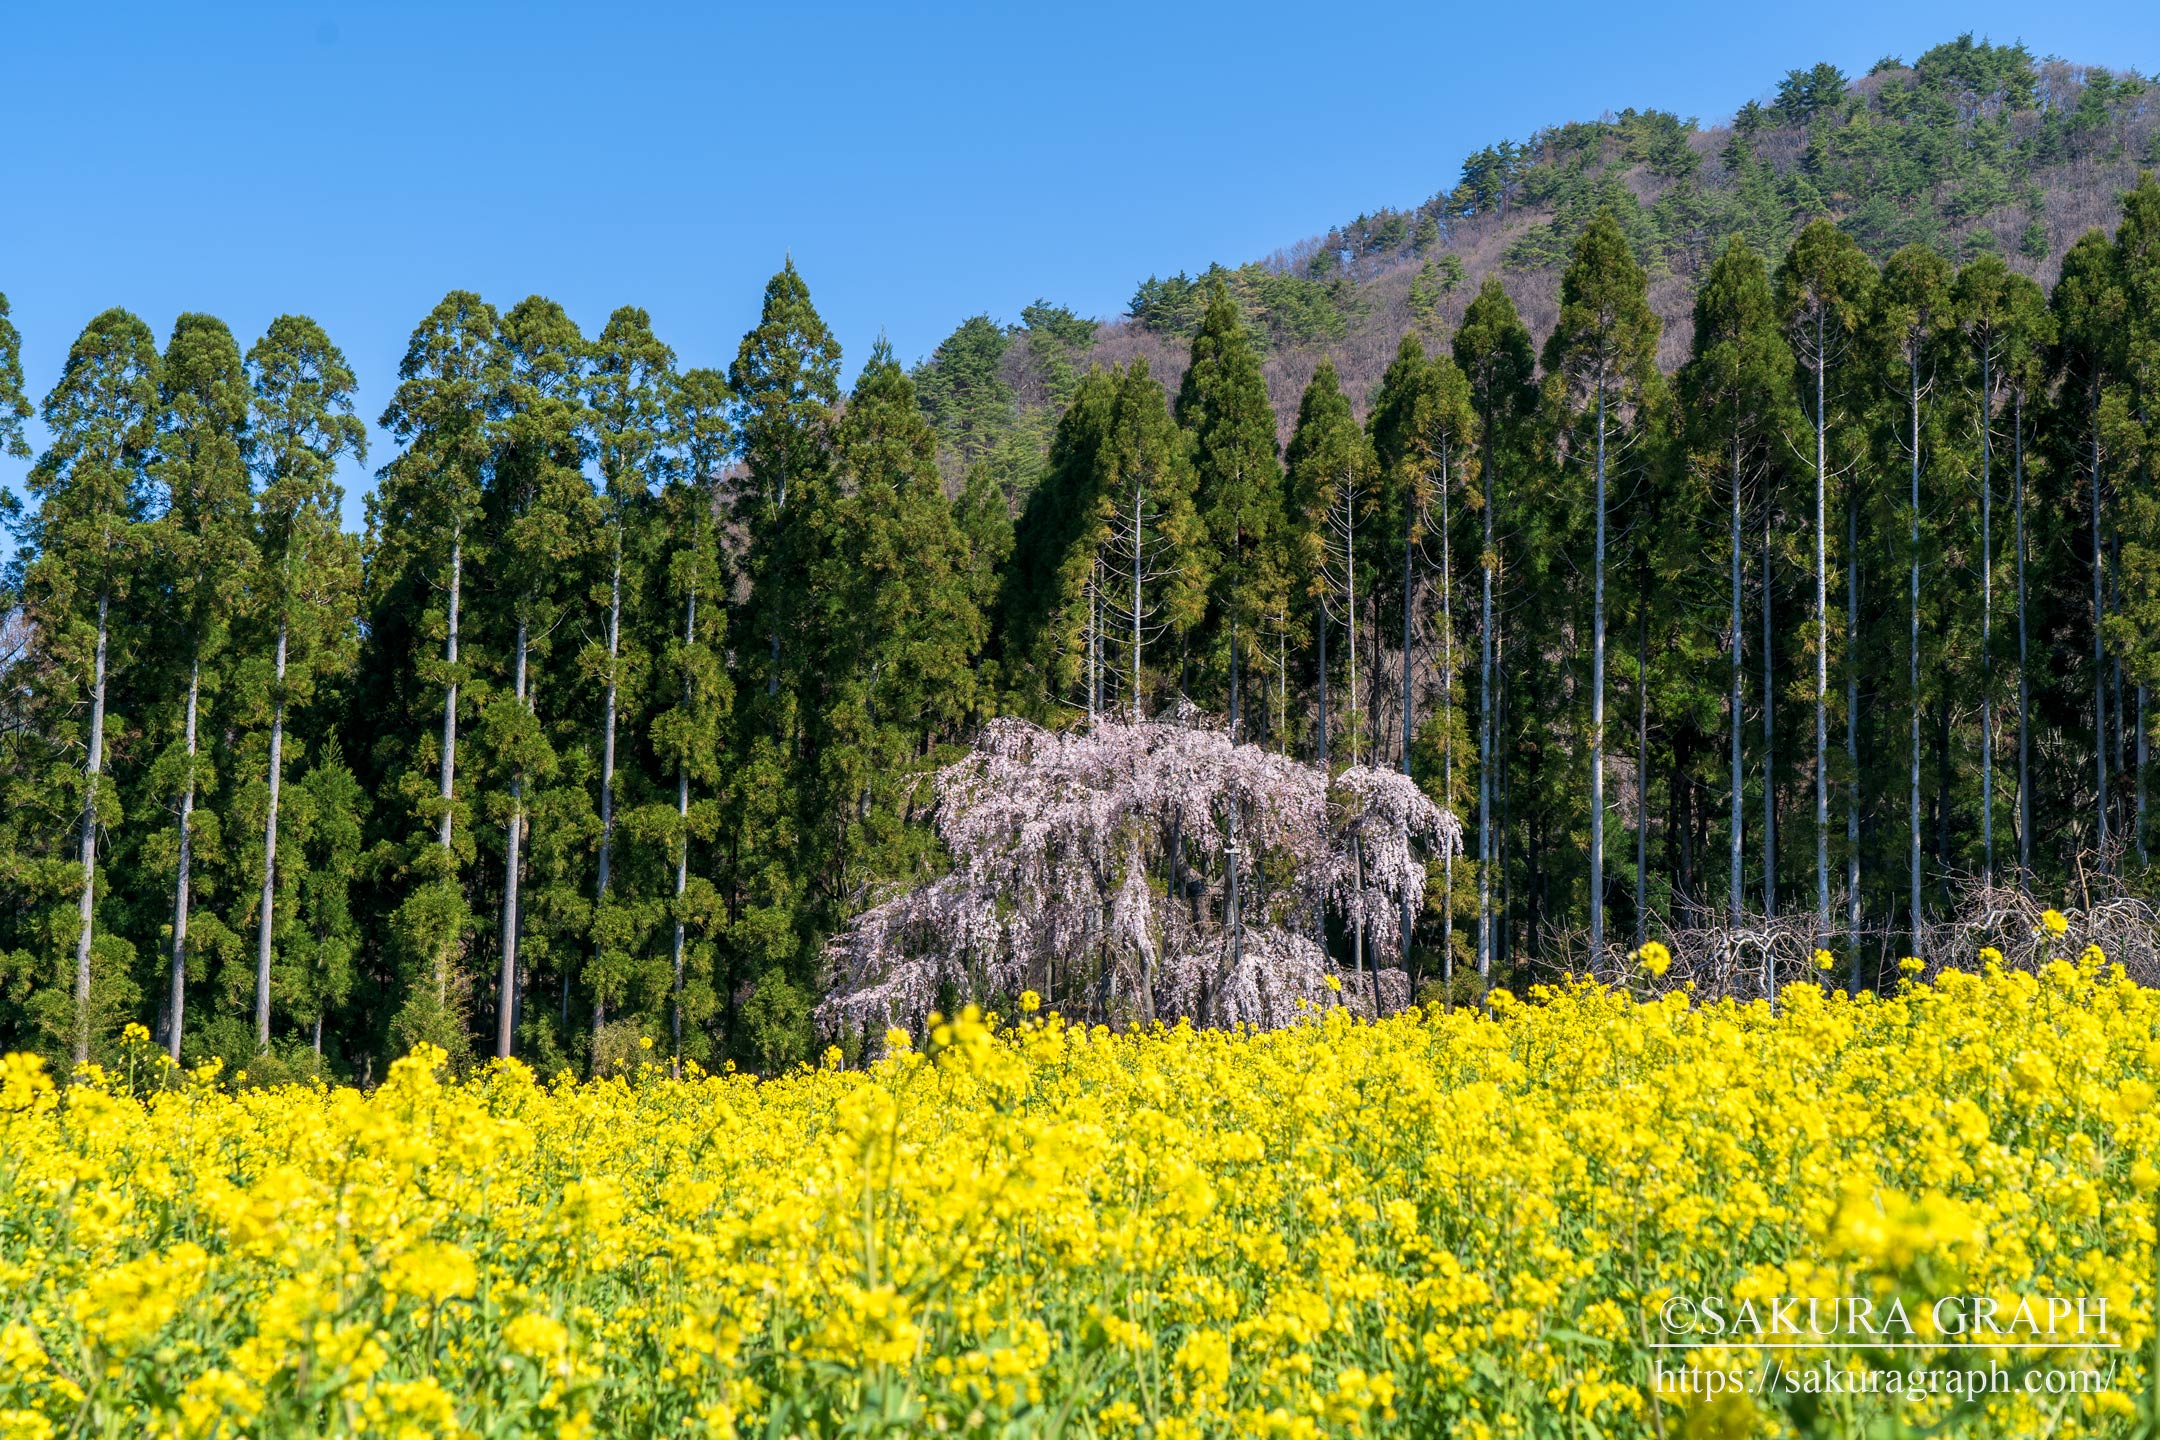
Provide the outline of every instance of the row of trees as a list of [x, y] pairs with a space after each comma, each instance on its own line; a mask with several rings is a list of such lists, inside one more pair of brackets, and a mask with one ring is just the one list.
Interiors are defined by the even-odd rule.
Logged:
[[[1060, 408], [1035, 448], [998, 373], [996, 328], [973, 320], [911, 377], [881, 343], [843, 399], [839, 351], [790, 265], [727, 372], [680, 368], [641, 310], [619, 309], [594, 338], [539, 296], [503, 311], [453, 292], [415, 330], [383, 423], [400, 450], [378, 473], [364, 539], [339, 530], [336, 467], [366, 449], [347, 362], [312, 321], [283, 317], [247, 352], [209, 316], [182, 316], [162, 353], [135, 317], [110, 311], [85, 329], [42, 410], [51, 440], [12, 510], [0, 891], [0, 1044], [95, 1056], [137, 1018], [179, 1054], [357, 1071], [416, 1041], [606, 1069], [650, 1043], [693, 1059], [777, 1066], [807, 1054], [832, 938], [854, 917], [943, 872], [931, 780], [998, 713], [1061, 726], [1176, 718], [1314, 766], [1398, 768], [1464, 821], [1464, 855], [1436, 866], [1407, 954], [1412, 977], [1514, 979], [1671, 928], [1759, 926], [1796, 911], [1864, 985], [1976, 883], [2142, 885], [2148, 851], [2146, 698], [2160, 671], [2160, 184], [2130, 192], [2118, 234], [2080, 240], [2052, 294], [1989, 255], [1956, 269], [1919, 246], [1876, 263], [1827, 221], [1772, 258], [1731, 240], [1702, 279], [1687, 363], [1661, 374], [1645, 271], [1621, 224], [1600, 215], [1573, 245], [1556, 326], [1539, 347], [1498, 282], [1485, 284], [1444, 350], [1408, 336], [1363, 413], [1323, 363], [1282, 443], [1251, 324], [1224, 283], [1209, 284], [1174, 395], [1144, 365], [1070, 374], [1064, 312], [1036, 306], [1026, 331]], [[23, 403], [12, 330], [0, 329], [0, 440], [20, 449]]]
[[[366, 453], [350, 366], [313, 321], [283, 316], [246, 354], [216, 319], [183, 315], [163, 351], [135, 316], [108, 311], [84, 330], [42, 409], [51, 440], [10, 512], [8, 699], [0, 1045], [99, 1055], [128, 1020], [149, 1023], [176, 1057], [261, 1055], [254, 1069], [327, 1063], [360, 1071], [415, 1042], [604, 1065], [656, 1037], [690, 1057], [779, 1063], [805, 1051], [817, 944], [880, 880], [930, 863], [916, 783], [979, 715], [975, 672], [1006, 521], [1003, 497], [947, 499], [913, 382], [881, 346], [842, 404], [839, 353], [792, 266], [779, 274], [730, 372], [679, 368], [641, 310], [623, 308], [590, 338], [554, 303], [535, 296], [501, 313], [472, 293], [450, 293], [414, 332], [383, 424], [401, 449], [378, 473], [365, 538], [341, 532], [337, 465]], [[20, 369], [9, 330], [5, 441], [21, 448]]]

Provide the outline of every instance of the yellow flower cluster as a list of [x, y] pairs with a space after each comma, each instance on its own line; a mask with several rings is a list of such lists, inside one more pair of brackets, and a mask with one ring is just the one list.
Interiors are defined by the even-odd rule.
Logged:
[[[1674, 1297], [2054, 1295], [2104, 1299], [2118, 1344], [2101, 1394], [1838, 1400], [1856, 1434], [1883, 1418], [1975, 1436], [2132, 1434], [2150, 1352], [2160, 1131], [2160, 999], [2090, 957], [2031, 973], [1959, 974], [1855, 999], [1796, 984], [1773, 1005], [1649, 1000], [1586, 985], [1361, 1023], [1337, 1006], [1278, 1033], [1084, 1030], [1051, 1016], [953, 1018], [864, 1071], [825, 1066], [773, 1082], [646, 1069], [618, 1080], [542, 1083], [515, 1062], [449, 1080], [434, 1054], [404, 1060], [372, 1095], [320, 1086], [232, 1092], [207, 1075], [143, 1097], [99, 1072], [61, 1088], [23, 1057], [0, 1060], [0, 1436], [840, 1435], [1346, 1436], [1379, 1433], [1479, 1436], [1831, 1433], [1773, 1396], [1667, 1393], [1652, 1368], [1754, 1366], [1769, 1353], [1740, 1343], [1690, 1355], [1654, 1349]], [[1788, 1368], [1826, 1358], [1785, 1349]]]

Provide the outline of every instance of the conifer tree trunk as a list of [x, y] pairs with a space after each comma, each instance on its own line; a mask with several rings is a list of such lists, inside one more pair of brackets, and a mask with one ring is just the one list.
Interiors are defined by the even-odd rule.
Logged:
[[1356, 621], [1357, 617], [1354, 514], [1350, 514], [1346, 531], [1346, 577], [1347, 591], [1346, 638], [1349, 648], [1347, 715], [1346, 729], [1351, 743], [1351, 767], [1359, 764], [1358, 682]]
[[[288, 623], [281, 615], [275, 652], [273, 710], [267, 770], [268, 799], [264, 831], [264, 863], [258, 930], [256, 989], [258, 1011], [256, 1019], [258, 1047], [268, 1048], [268, 999], [273, 937], [277, 832], [281, 792], [284, 686], [288, 654]], [[173, 1055], [178, 1058], [179, 973], [176, 969], [175, 984]], [[319, 1038], [320, 1018], [318, 1006], [317, 1028]]]
[[2106, 705], [2106, 673], [2102, 629], [2104, 621], [2103, 588], [2104, 554], [2101, 543], [2101, 474], [2097, 406], [2095, 401], [2091, 418], [2094, 429], [2091, 445], [2091, 476], [2093, 564], [2093, 604], [2095, 683], [2095, 739], [2097, 832], [2101, 865], [2105, 869], [2109, 837], [2107, 806]]
[[2014, 462], [2019, 703], [2018, 778], [2018, 810], [2019, 884], [2021, 891], [2029, 890], [2031, 871], [2031, 838], [2032, 818], [2029, 778], [2030, 689], [2028, 646], [2026, 570], [2026, 522], [2023, 459], [2022, 390], [2016, 396], [2014, 422]]
[[[767, 687], [768, 697], [777, 694], [781, 654], [779, 612], [775, 604], [770, 629], [770, 665]], [[784, 458], [780, 467], [776, 509], [779, 516], [784, 516], [788, 486]]]
[[1773, 668], [1773, 604], [1770, 512], [1765, 506], [1762, 552], [1763, 572], [1762, 596], [1763, 642], [1763, 726], [1764, 760], [1763, 802], [1764, 903], [1766, 918], [1776, 914], [1776, 820], [1774, 727], [1776, 699]]
[[107, 678], [109, 593], [100, 593], [94, 660], [91, 724], [87, 760], [80, 852], [83, 877], [74, 981], [75, 1018], [74, 1057], [76, 1064], [86, 1063], [89, 1053], [92, 931], [93, 921], [98, 788], [101, 775]]
[[1278, 633], [1278, 709], [1276, 719], [1276, 738], [1279, 754], [1287, 754], [1289, 743], [1287, 716], [1287, 600], [1285, 600], [1280, 615], [1281, 624]]
[[[614, 821], [613, 782], [616, 754], [618, 681], [622, 564], [622, 538], [618, 524], [614, 544], [607, 636], [608, 673], [605, 688], [600, 803], [601, 832], [597, 863], [596, 911], [608, 901], [611, 877], [612, 834]], [[605, 994], [602, 985], [595, 984], [593, 1031], [597, 1035], [605, 1023]]]
[[[440, 767], [440, 794], [442, 813], [439, 822], [439, 845], [445, 852], [451, 849], [458, 683], [454, 672], [458, 662], [460, 596], [462, 568], [462, 524], [453, 533], [447, 608], [446, 663], [453, 670], [446, 687]], [[438, 962], [438, 990], [443, 990], [448, 982]]]
[[[675, 883], [675, 912], [671, 945], [672, 997], [671, 1032], [675, 1069], [679, 1073], [681, 1053], [685, 933], [682, 905], [687, 883], [689, 836], [687, 821], [689, 805], [689, 776], [686, 764], [678, 763], [678, 824], [680, 832]], [[697, 593], [693, 582], [688, 588], [684, 637], [686, 650], [694, 644]], [[684, 693], [686, 715], [694, 702], [694, 687], [686, 674]]]
[[1493, 585], [1494, 565], [1493, 467], [1488, 445], [1483, 508], [1483, 550], [1481, 554], [1480, 661], [1479, 866], [1478, 970], [1481, 983], [1489, 979], [1494, 953], [1494, 934], [1491, 873], [1495, 856], [1491, 820], [1494, 731], [1493, 694], [1494, 652]]
[[1607, 541], [1606, 491], [1606, 409], [1605, 382], [1602, 372], [1598, 379], [1597, 400], [1595, 475], [1595, 504], [1596, 516], [1594, 566], [1590, 754], [1589, 918], [1590, 928], [1590, 963], [1594, 967], [1601, 962], [1604, 952], [1604, 868], [1603, 863], [1604, 801], [1605, 560]]
[[1994, 877], [1993, 776], [1994, 718], [1992, 666], [1992, 568], [1991, 503], [1992, 427], [1990, 409], [1992, 355], [1983, 346], [1981, 400], [1982, 459], [1981, 553], [1983, 577], [1982, 614], [1982, 776], [1983, 886], [1992, 887]]
[[1740, 925], [1744, 884], [1743, 873], [1744, 820], [1743, 816], [1742, 577], [1742, 482], [1739, 444], [1736, 437], [1732, 452], [1730, 529], [1730, 695], [1728, 708], [1730, 739], [1728, 908], [1730, 924], [1736, 929]]
[[[462, 522], [454, 528], [447, 610], [446, 661], [452, 672], [446, 686], [439, 788], [442, 811], [439, 823], [439, 845], [446, 855], [446, 871], [451, 869], [455, 761], [457, 700], [459, 687], [454, 670], [458, 663], [459, 622], [462, 570]], [[451, 938], [445, 937], [437, 946], [434, 961], [437, 1006], [447, 1005]]]
[[[192, 661], [184, 726], [186, 766], [180, 800], [175, 909], [171, 950], [171, 1011], [169, 1033], [169, 1052], [174, 1060], [178, 1059], [183, 1020], [187, 932], [190, 898], [192, 848], [192, 820], [195, 796], [194, 764], [197, 748], [199, 701], [199, 657]], [[258, 977], [257, 1011], [266, 1011], [264, 982]], [[268, 1046], [260, 1012], [258, 1018], [258, 1046]]]
[[1136, 487], [1134, 503], [1132, 594], [1132, 690], [1130, 709], [1133, 723], [1138, 724], [1141, 718], [1142, 619], [1143, 537], [1142, 522], [1145, 487]]
[[1100, 582], [1102, 570], [1101, 558], [1099, 552], [1091, 560], [1091, 575], [1088, 585], [1088, 714], [1091, 725], [1098, 719], [1102, 703], [1100, 622]]
[[[2122, 790], [2127, 773], [2126, 748], [2124, 744], [2122, 666], [2119, 654], [2110, 659], [2110, 719], [2113, 753], [2112, 784], [2117, 793]], [[2119, 585], [2111, 573], [2107, 592], [2108, 614], [2120, 606]], [[2125, 825], [2125, 813], [2117, 810], [2112, 818], [2112, 828], [2118, 835]], [[2120, 556], [2111, 556], [2111, 570]]]
[[[1401, 687], [1401, 773], [1410, 774], [1410, 754], [1414, 733], [1414, 706], [1412, 690], [1412, 663], [1413, 567], [1412, 563], [1414, 507], [1407, 506], [1403, 541]], [[1445, 545], [1445, 523], [1443, 519], [1443, 615], [1446, 607]], [[1443, 636], [1443, 653], [1448, 642]]]
[[[1452, 783], [1453, 737], [1455, 720], [1453, 655], [1450, 472], [1447, 453], [1443, 448], [1441, 477], [1442, 595], [1443, 626], [1442, 643], [1442, 725], [1443, 795], [1451, 811], [1454, 803]], [[1404, 657], [1404, 775], [1410, 774], [1410, 748], [1414, 729], [1411, 722], [1412, 694], [1410, 680], [1411, 616], [1408, 575], [1409, 544], [1406, 533], [1406, 581]], [[1452, 848], [1443, 856], [1443, 981], [1451, 981], [1453, 969], [1452, 938], [1454, 903], [1452, 876], [1454, 853]], [[1406, 920], [1403, 940], [1407, 951], [1410, 929]]]
[[1909, 416], [1911, 439], [1909, 462], [1909, 599], [1908, 670], [1910, 710], [1909, 789], [1909, 837], [1908, 850], [1911, 940], [1915, 953], [1920, 949], [1922, 928], [1921, 829], [1920, 787], [1921, 709], [1919, 682], [1919, 595], [1920, 591], [1919, 508], [1920, 443], [1918, 395], [1917, 342], [1911, 342], [1909, 350]]
[[1229, 801], [1225, 862], [1226, 876], [1226, 921], [1230, 941], [1231, 969], [1234, 974], [1242, 962], [1242, 899], [1240, 889], [1239, 867], [1241, 856], [1239, 837], [1241, 805], [1233, 793]]
[[[518, 996], [517, 960], [521, 921], [519, 893], [521, 880], [521, 847], [524, 822], [522, 773], [514, 771], [511, 778], [511, 812], [506, 825], [505, 851], [506, 857], [504, 904], [498, 998], [497, 1057], [508, 1058], [512, 1055]], [[528, 621], [520, 614], [515, 645], [514, 672], [515, 699], [520, 708], [527, 706]]]
[[1639, 949], [1647, 938], [1645, 929], [1648, 801], [1647, 728], [1648, 649], [1647, 618], [1648, 584], [1645, 575], [1639, 612], [1638, 671], [1637, 763], [1636, 870], [1634, 892], [1635, 907], [1634, 944]]
[[1318, 684], [1317, 688], [1318, 722], [1317, 763], [1324, 768], [1328, 765], [1329, 716], [1327, 639], [1328, 625], [1324, 606], [1321, 606], [1318, 618], [1317, 635], [1318, 657]]
[[[1359, 993], [1365, 993], [1365, 969], [1362, 919], [1364, 894], [1361, 840], [1352, 840], [1353, 872], [1357, 890], [1357, 902], [1352, 908], [1353, 960], [1355, 984]], [[1378, 1018], [1379, 1010], [1376, 975], [1371, 990], [1374, 1018]], [[1355, 733], [1353, 729], [1353, 751], [1355, 751]]]
[[[2117, 793], [2121, 792], [2128, 773], [2128, 754], [2125, 738], [2125, 713], [2122, 656], [2117, 652], [2109, 661], [2111, 679], [2110, 720], [2114, 753], [2114, 786]], [[2109, 557], [2106, 613], [2112, 613], [2121, 606], [2120, 536], [2109, 536]], [[2125, 826], [2126, 811], [2117, 811], [2113, 825], [2118, 832]]]
[[1816, 851], [1818, 932], [1827, 939], [1829, 915], [1828, 855], [1827, 700], [1827, 656], [1826, 425], [1824, 406], [1824, 319], [1818, 311], [1816, 386], [1816, 431], [1817, 449], [1815, 508], [1817, 645], [1816, 650], [1815, 737]]
[[1848, 542], [1846, 575], [1847, 595], [1847, 650], [1845, 662], [1847, 713], [1845, 731], [1846, 753], [1852, 779], [1846, 810], [1847, 855], [1846, 859], [1848, 956], [1848, 985], [1855, 994], [1860, 988], [1861, 931], [1860, 842], [1859, 686], [1858, 667], [1853, 658], [1853, 638], [1859, 631], [1858, 497], [1847, 495]]
[[1240, 719], [1240, 686], [1241, 656], [1237, 618], [1233, 615], [1231, 619], [1230, 636], [1229, 689], [1229, 736], [1233, 746], [1238, 743]]

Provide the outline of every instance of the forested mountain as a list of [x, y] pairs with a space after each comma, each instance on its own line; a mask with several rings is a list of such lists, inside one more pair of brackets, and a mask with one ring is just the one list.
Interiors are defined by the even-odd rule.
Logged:
[[[1360, 401], [1378, 381], [1405, 329], [1434, 338], [1451, 331], [1486, 277], [1498, 275], [1528, 326], [1543, 335], [1557, 317], [1559, 279], [1573, 240], [1594, 213], [1611, 208], [1647, 274], [1661, 329], [1659, 363], [1670, 373], [1687, 356], [1694, 290], [1727, 236], [1743, 233], [1761, 254], [1778, 254], [1810, 219], [1831, 217], [1878, 263], [1904, 244], [1925, 243], [1956, 262], [1988, 253], [2047, 285], [2070, 247], [2088, 228], [2114, 224], [2116, 195], [2160, 159], [2160, 77], [2034, 57], [2021, 46], [1996, 46], [1966, 34], [1907, 61], [1889, 56], [1851, 80], [1826, 62], [1791, 71], [1721, 125], [1651, 109], [1550, 126], [1520, 141], [1499, 140], [1464, 158], [1458, 180], [1417, 205], [1369, 212], [1263, 258], [1146, 280], [1086, 353], [1108, 364], [1143, 356], [1174, 385], [1210, 273], [1225, 278], [1262, 347], [1272, 400], [1285, 431], [1320, 356], [1332, 356], [1349, 391]], [[1040, 394], [1039, 363], [1026, 351], [1007, 358], [1007, 377], [1025, 405]]]
[[[1260, 891], [1357, 895], [1347, 936], [1323, 912], [1272, 915], [1346, 964], [1378, 932], [1408, 928], [1407, 977], [1519, 983], [1666, 935], [1705, 954], [1831, 949], [1845, 984], [1874, 985], [1904, 953], [1940, 951], [1986, 886], [2139, 897], [2149, 890], [2149, 688], [2160, 679], [2160, 187], [2137, 173], [2157, 134], [2142, 82], [1961, 40], [1853, 82], [1817, 66], [1719, 132], [1635, 114], [1478, 152], [1453, 190], [1258, 265], [1144, 284], [1127, 318], [1104, 327], [1042, 302], [1009, 327], [972, 318], [910, 372], [881, 344], [852, 383], [802, 274], [782, 268], [726, 373], [678, 367], [661, 322], [625, 306], [589, 336], [554, 302], [450, 292], [411, 333], [362, 537], [338, 529], [337, 466], [366, 451], [347, 360], [313, 321], [285, 315], [248, 348], [214, 317], [183, 315], [163, 344], [125, 310], [93, 318], [41, 406], [49, 443], [12, 499], [0, 697], [0, 1047], [99, 1058], [137, 1021], [182, 1058], [370, 1077], [414, 1042], [607, 1072], [644, 1052], [773, 1069], [861, 1039], [869, 1006], [817, 1006], [874, 945], [831, 942], [948, 871], [936, 777], [1009, 717], [1105, 736], [1223, 727], [1230, 745], [1128, 744], [1273, 786], [1345, 833], [1323, 882]], [[1211, 780], [1206, 826], [1096, 758], [1072, 762], [1166, 835], [1099, 832], [1080, 852], [1108, 929], [1175, 896], [1190, 936], [1238, 936], [1235, 837], [1287, 803]], [[1406, 928], [1319, 774], [1402, 770], [1463, 824], [1463, 855], [1435, 867]], [[1120, 999], [1063, 935], [1051, 1002], [1107, 1021], [1179, 1013], [1170, 990]], [[918, 999], [995, 1001], [1006, 906], [975, 876], [968, 943], [990, 959]], [[0, 443], [20, 452], [30, 403], [0, 301]]]

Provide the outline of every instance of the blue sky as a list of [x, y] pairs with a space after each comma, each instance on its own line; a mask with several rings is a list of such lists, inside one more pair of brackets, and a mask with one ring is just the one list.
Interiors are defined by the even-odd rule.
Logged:
[[[504, 307], [536, 290], [559, 299], [591, 334], [620, 303], [642, 304], [686, 364], [725, 364], [755, 314], [763, 282], [790, 249], [854, 366], [881, 330], [910, 362], [977, 310], [1008, 320], [1037, 295], [1109, 317], [1146, 275], [1256, 257], [1378, 205], [1414, 203], [1455, 180], [1462, 155], [1493, 140], [1635, 104], [1718, 120], [1790, 68], [1829, 58], [1851, 72], [1970, 30], [2079, 61], [2160, 71], [2160, 7], [2145, 4], [1644, 4], [900, 6], [116, 4], [13, 6], [0, 33], [0, 290], [11, 299], [34, 399], [44, 395], [82, 323], [110, 304], [133, 308], [163, 337], [185, 309], [220, 314], [247, 345], [281, 311], [314, 314], [355, 362], [369, 420], [382, 409], [408, 329], [447, 288], [473, 288]], [[0, 458], [0, 485], [19, 484], [23, 466]], [[347, 476], [353, 523], [366, 473]]]

